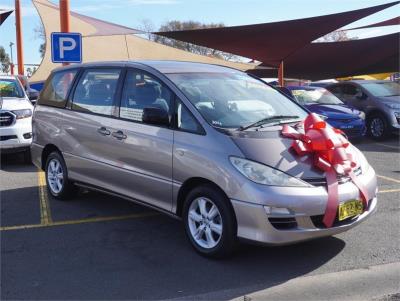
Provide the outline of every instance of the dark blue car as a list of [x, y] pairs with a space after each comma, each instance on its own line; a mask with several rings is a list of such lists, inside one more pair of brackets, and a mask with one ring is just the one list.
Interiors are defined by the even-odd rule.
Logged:
[[365, 135], [366, 130], [365, 123], [365, 114], [362, 112], [346, 105], [339, 99], [325, 88], [305, 86], [290, 86], [288, 87], [294, 99], [304, 106], [310, 111], [327, 117], [326, 121], [332, 126], [342, 130], [350, 138], [359, 138]]

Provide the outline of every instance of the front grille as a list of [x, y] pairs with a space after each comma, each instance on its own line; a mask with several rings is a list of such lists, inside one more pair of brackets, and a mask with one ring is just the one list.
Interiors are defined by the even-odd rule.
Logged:
[[4, 141], [12, 139], [17, 139], [17, 136], [15, 135], [9, 135], [5, 136], [0, 136], [0, 141]]
[[297, 227], [297, 223], [295, 218], [291, 217], [292, 218], [268, 218], [269, 222], [271, 223], [273, 227], [279, 230], [287, 230], [292, 229]]
[[0, 115], [0, 126], [3, 127], [9, 126], [13, 124], [15, 116], [9, 112], [1, 112]]
[[[326, 186], [327, 184], [326, 178], [303, 178], [302, 180], [314, 186]], [[338, 175], [337, 179], [340, 185], [341, 184], [348, 182], [352, 179], [348, 176], [344, 175]], [[361, 175], [362, 171], [361, 167], [359, 167], [353, 170], [353, 171], [356, 176], [357, 176]]]

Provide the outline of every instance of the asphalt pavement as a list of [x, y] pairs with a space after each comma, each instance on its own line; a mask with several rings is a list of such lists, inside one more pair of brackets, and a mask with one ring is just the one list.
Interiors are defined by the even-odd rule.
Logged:
[[[399, 141], [397, 137], [379, 143], [367, 141], [357, 144], [377, 172], [380, 192], [378, 196], [378, 212], [363, 224], [343, 234], [285, 247], [264, 247], [242, 244], [231, 258], [223, 260], [209, 260], [195, 253], [186, 238], [181, 222], [125, 200], [94, 192], [83, 191], [73, 200], [62, 202], [49, 198], [43, 186], [44, 176], [34, 166], [23, 163], [23, 158], [17, 155], [2, 156], [0, 173], [1, 205], [1, 299], [206, 299], [249, 299], [272, 295], [283, 285], [289, 286], [288, 292], [308, 279], [316, 277], [332, 282], [330, 276], [348, 272], [358, 273], [364, 269], [379, 270], [395, 269], [400, 262], [400, 150]], [[374, 298], [379, 298], [393, 293], [393, 280], [390, 288], [385, 288], [385, 280], [381, 286], [377, 286]], [[349, 286], [338, 285], [337, 290], [348, 290]], [[375, 279], [362, 274], [366, 281]], [[355, 287], [354, 296], [358, 296]]]

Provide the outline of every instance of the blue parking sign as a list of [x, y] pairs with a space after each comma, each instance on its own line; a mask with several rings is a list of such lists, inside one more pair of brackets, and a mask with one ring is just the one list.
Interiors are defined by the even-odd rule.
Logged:
[[51, 43], [52, 63], [82, 63], [82, 38], [80, 33], [73, 33], [53, 32], [51, 35]]

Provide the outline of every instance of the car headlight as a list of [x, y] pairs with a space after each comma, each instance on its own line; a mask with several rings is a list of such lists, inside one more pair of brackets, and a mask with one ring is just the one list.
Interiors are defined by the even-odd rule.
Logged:
[[32, 110], [30, 109], [24, 109], [20, 110], [15, 110], [11, 112], [14, 113], [16, 115], [16, 119], [20, 119], [27, 118], [32, 116]]
[[400, 109], [400, 104], [392, 103], [384, 103], [384, 105], [392, 109]]
[[359, 116], [360, 119], [365, 120], [365, 118], [366, 116], [364, 112], [360, 111], [358, 116]]
[[276, 186], [308, 187], [311, 186], [303, 181], [271, 167], [252, 161], [246, 159], [235, 157], [230, 157], [230, 160], [233, 166], [241, 173], [250, 180], [256, 183], [265, 185]]

